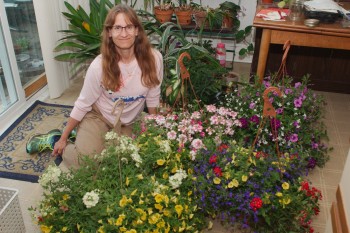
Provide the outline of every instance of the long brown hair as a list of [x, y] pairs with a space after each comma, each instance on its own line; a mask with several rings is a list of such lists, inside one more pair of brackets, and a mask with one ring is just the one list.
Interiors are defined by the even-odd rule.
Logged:
[[121, 72], [119, 66], [117, 65], [121, 58], [116, 49], [115, 50], [115, 45], [111, 37], [109, 37], [109, 32], [114, 24], [116, 16], [122, 12], [127, 18], [138, 30], [138, 34], [135, 39], [134, 48], [134, 53], [141, 70], [142, 74], [141, 80], [143, 85], [150, 88], [160, 84], [160, 82], [157, 76], [155, 58], [152, 50], [152, 46], [134, 9], [124, 4], [120, 4], [113, 7], [109, 12], [105, 20], [102, 35], [101, 51], [102, 57], [102, 83], [105, 88], [109, 90], [118, 90], [121, 86]]

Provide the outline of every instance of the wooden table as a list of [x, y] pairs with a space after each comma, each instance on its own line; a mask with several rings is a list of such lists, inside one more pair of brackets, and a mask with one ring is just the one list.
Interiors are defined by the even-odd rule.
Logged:
[[[350, 50], [350, 28], [343, 28], [340, 23], [326, 24], [319, 23], [319, 26], [312, 28], [307, 27], [303, 24], [303, 20], [298, 22], [293, 22], [288, 20], [284, 21], [266, 21], [261, 18], [255, 17], [253, 22], [253, 26], [262, 30], [262, 35], [261, 40], [256, 74], [259, 76], [260, 80], [262, 80], [265, 74], [266, 65], [270, 44], [284, 44], [287, 40], [291, 40], [291, 45], [324, 48], [329, 48], [345, 50]], [[345, 3], [346, 7], [345, 8], [350, 9], [350, 3]], [[258, 7], [257, 11], [261, 8]]]

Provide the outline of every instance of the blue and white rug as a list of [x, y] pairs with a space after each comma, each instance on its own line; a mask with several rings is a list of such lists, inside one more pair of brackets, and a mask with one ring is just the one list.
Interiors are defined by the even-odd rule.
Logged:
[[39, 177], [50, 164], [55, 163], [57, 165], [61, 162], [60, 158], [51, 157], [51, 151], [47, 151], [31, 155], [26, 153], [26, 143], [34, 134], [43, 134], [53, 129], [60, 129], [62, 130], [68, 118], [72, 108], [72, 106], [61, 105], [45, 103], [37, 100], [33, 105], [22, 114], [0, 137], [0, 177], [32, 182], [37, 182]]

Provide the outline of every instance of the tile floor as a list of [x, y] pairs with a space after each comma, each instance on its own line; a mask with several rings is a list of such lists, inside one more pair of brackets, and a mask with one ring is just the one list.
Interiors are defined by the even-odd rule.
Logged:
[[[345, 162], [347, 158], [350, 144], [349, 140], [350, 136], [350, 105], [350, 94], [345, 94], [322, 92], [318, 92], [324, 96], [327, 102], [326, 113], [324, 121], [327, 127], [328, 133], [330, 139], [329, 144], [335, 149], [330, 153], [331, 158], [324, 168], [316, 168], [310, 175], [313, 185], [320, 189], [323, 194], [323, 199], [321, 203], [321, 210], [320, 215], [313, 220], [313, 225], [316, 232], [324, 233], [327, 221], [330, 217], [330, 210], [331, 204], [335, 199], [335, 194], [337, 186], [340, 181]], [[40, 232], [39, 228], [33, 224], [27, 209], [31, 206], [35, 205], [41, 198], [42, 190], [38, 184], [0, 178], [0, 186], [15, 188], [19, 190], [19, 198], [26, 230], [27, 233], [35, 233]], [[60, 98], [46, 100], [47, 102], [61, 104], [73, 104], [79, 93], [83, 80], [83, 78], [75, 80], [71, 88], [67, 90]], [[248, 77], [250, 67], [248, 63], [235, 64], [235, 71], [242, 75], [240, 77]], [[217, 224], [211, 232], [218, 233], [222, 233], [227, 232]]]

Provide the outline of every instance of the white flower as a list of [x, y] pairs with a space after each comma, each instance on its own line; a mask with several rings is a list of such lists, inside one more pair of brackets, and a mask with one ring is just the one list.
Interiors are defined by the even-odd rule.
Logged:
[[113, 131], [110, 131], [106, 133], [105, 136], [105, 140], [110, 140], [117, 139], [118, 138], [118, 134], [117, 133]]
[[164, 140], [163, 140], [159, 142], [159, 144], [161, 151], [165, 153], [169, 153], [171, 152], [171, 148], [169, 142], [170, 141]]
[[59, 178], [62, 172], [59, 167], [58, 167], [54, 165], [49, 165], [49, 166], [45, 172], [40, 176], [38, 181], [39, 183], [42, 187], [46, 186], [49, 182], [54, 183], [58, 182], [59, 180]]
[[169, 181], [173, 189], [175, 189], [179, 187], [182, 183], [182, 180], [186, 178], [187, 178], [187, 174], [185, 170], [180, 169], [179, 170], [178, 169], [174, 175], [169, 177]]
[[137, 152], [135, 152], [131, 154], [131, 158], [135, 161], [137, 167], [139, 167], [139, 166], [142, 162], [142, 160], [140, 156]]
[[83, 198], [83, 202], [87, 208], [90, 208], [96, 206], [97, 202], [98, 204], [99, 199], [99, 195], [98, 191], [100, 190], [94, 190], [90, 192], [88, 192], [86, 193]]

